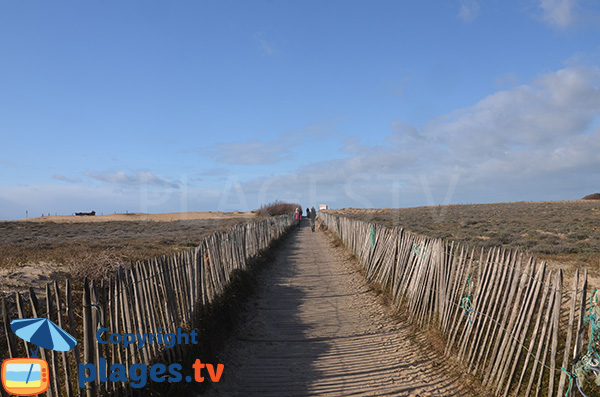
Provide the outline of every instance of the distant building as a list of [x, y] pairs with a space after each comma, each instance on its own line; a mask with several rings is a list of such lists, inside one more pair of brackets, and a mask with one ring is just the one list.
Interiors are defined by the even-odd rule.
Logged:
[[328, 209], [328, 205], [326, 204], [320, 204], [318, 207], [319, 211], [323, 210], [327, 210]]
[[90, 211], [92, 212], [77, 212], [76, 211], [75, 216], [94, 216], [96, 215], [95, 211]]

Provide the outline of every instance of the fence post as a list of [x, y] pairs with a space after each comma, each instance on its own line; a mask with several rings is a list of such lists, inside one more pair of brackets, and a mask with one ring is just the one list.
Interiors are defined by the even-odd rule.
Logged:
[[[94, 337], [95, 333], [92, 326], [92, 303], [89, 282], [86, 276], [84, 283], [84, 288], [82, 301], [83, 317], [83, 332], [84, 336], [83, 340], [84, 344], [84, 364], [94, 364]], [[86, 393], [87, 397], [96, 397], [96, 379], [86, 383]]]
[[19, 355], [18, 354], [16, 345], [13, 334], [11, 330], [9, 325], [10, 321], [8, 314], [6, 303], [3, 297], [1, 301], [2, 311], [2, 316], [4, 329], [8, 347], [9, 355], [12, 359]]

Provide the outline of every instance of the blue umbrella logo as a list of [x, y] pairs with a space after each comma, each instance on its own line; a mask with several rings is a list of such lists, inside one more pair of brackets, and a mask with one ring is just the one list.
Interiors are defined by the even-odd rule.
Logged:
[[77, 343], [76, 339], [47, 318], [35, 318], [33, 319], [18, 319], [12, 320], [10, 324], [11, 328], [16, 335], [25, 340], [33, 344], [37, 345], [36, 351], [32, 353], [35, 358], [39, 347], [50, 350], [61, 351], [68, 351], [74, 348]]
[[[16, 319], [11, 321], [10, 326], [14, 333], [22, 339], [36, 345], [36, 350], [32, 352], [32, 358], [37, 358], [37, 354], [39, 347], [50, 350], [61, 351], [68, 351], [74, 348], [77, 343], [76, 339], [47, 318], [36, 318], [32, 319]], [[34, 366], [33, 363], [30, 367], [25, 383], [28, 384]]]

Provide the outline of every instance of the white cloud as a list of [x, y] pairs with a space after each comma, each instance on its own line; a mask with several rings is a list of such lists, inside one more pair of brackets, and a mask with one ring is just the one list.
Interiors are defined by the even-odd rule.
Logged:
[[480, 3], [476, 0], [460, 0], [460, 7], [458, 17], [463, 20], [467, 22], [471, 22], [479, 16], [480, 10]]
[[57, 174], [53, 175], [52, 179], [60, 181], [62, 181], [70, 183], [78, 183], [82, 182], [82, 179], [80, 178], [70, 178], [60, 174]]
[[[569, 67], [542, 76], [530, 83], [492, 94], [472, 106], [432, 120], [420, 130], [400, 121], [390, 123], [391, 133], [382, 145], [363, 144], [356, 136], [342, 141], [342, 152], [350, 157], [310, 164], [299, 169], [292, 175], [256, 179], [241, 186], [248, 195], [260, 194], [264, 197], [298, 197], [313, 204], [324, 199], [343, 206], [375, 206], [440, 204], [449, 197], [450, 202], [472, 202], [475, 196], [481, 203], [507, 200], [574, 199], [593, 189], [593, 184], [600, 180], [600, 128], [596, 123], [600, 116], [600, 69], [591, 67]], [[454, 180], [457, 189], [449, 190]]]
[[542, 19], [551, 26], [563, 29], [572, 25], [575, 21], [574, 9], [576, 5], [576, 0], [539, 0], [539, 5], [542, 11]]
[[[334, 128], [338, 120], [334, 119], [322, 121], [305, 126], [299, 129], [285, 132], [274, 139], [270, 140], [265, 140], [253, 139], [243, 142], [221, 142], [214, 145], [209, 151], [210, 155], [215, 158], [218, 162], [230, 165], [255, 165], [276, 164], [293, 158], [298, 152], [298, 148], [309, 141], [312, 146], [340, 133]], [[204, 147], [201, 154], [205, 153]]]
[[103, 182], [123, 186], [137, 186], [142, 185], [160, 187], [179, 188], [179, 183], [160, 178], [151, 172], [145, 171], [138, 171], [136, 174], [130, 175], [122, 171], [117, 172], [86, 172], [85, 175], [91, 178]]
[[516, 147], [532, 148], [548, 148], [568, 144], [568, 140], [585, 132], [599, 113], [600, 105], [600, 70], [593, 68], [573, 67], [546, 74], [529, 85], [523, 85], [488, 96], [470, 108], [459, 110], [446, 117], [435, 120], [427, 125], [422, 133], [430, 139], [444, 143], [457, 155], [486, 156], [496, 153], [504, 153]]
[[[560, 70], [545, 74], [531, 82], [494, 93], [467, 107], [430, 121], [421, 129], [400, 121], [390, 122], [390, 135], [379, 144], [371, 144], [352, 136], [340, 141], [341, 152], [336, 153], [332, 144], [330, 160], [305, 164], [290, 174], [280, 175], [274, 166], [274, 176], [253, 177], [249, 175], [231, 176], [227, 168], [215, 168], [198, 176], [214, 174], [228, 177], [224, 185], [210, 177], [211, 189], [192, 190], [182, 184], [180, 189], [164, 188], [178, 186], [177, 182], [159, 177], [150, 172], [87, 172], [87, 177], [109, 184], [98, 187], [66, 186], [40, 187], [11, 187], [0, 192], [0, 211], [23, 214], [29, 209], [29, 214], [93, 209], [106, 212], [145, 209], [153, 212], [186, 209], [182, 203], [189, 203], [190, 210], [242, 210], [258, 208], [262, 204], [278, 199], [300, 202], [304, 206], [327, 202], [333, 207], [361, 206], [366, 207], [404, 206], [433, 204], [529, 200], [576, 199], [596, 190], [600, 175], [600, 68], [571, 65]], [[237, 165], [278, 164], [299, 152], [296, 148], [310, 136], [309, 142], [330, 145], [332, 138], [326, 138], [333, 126], [325, 124], [290, 132], [270, 141], [255, 140], [233, 143], [221, 143], [213, 147], [213, 154], [220, 162]], [[157, 187], [158, 195], [141, 196], [144, 184]], [[52, 198], [40, 205], [39, 196]]]
[[270, 42], [265, 39], [265, 34], [261, 32], [259, 33], [254, 34], [254, 38], [259, 44], [264, 54], [268, 55], [272, 55], [276, 52], [274, 46]]
[[517, 82], [518, 80], [518, 76], [513, 72], [505, 74], [501, 75], [500, 75], [496, 78], [495, 83], [498, 88], [503, 88], [507, 86], [510, 87], [514, 86]]
[[0, 166], [3, 166], [11, 168], [18, 168], [22, 167], [21, 165], [13, 162], [4, 160], [0, 160]]
[[201, 181], [203, 177], [221, 177], [226, 176], [232, 172], [228, 168], [222, 167], [214, 167], [207, 169], [197, 174], [201, 177], [197, 179]]
[[261, 141], [255, 139], [245, 142], [239, 142], [219, 143], [215, 145], [213, 155], [219, 162], [231, 165], [251, 165], [274, 164], [286, 159], [290, 154], [285, 144], [279, 141]]

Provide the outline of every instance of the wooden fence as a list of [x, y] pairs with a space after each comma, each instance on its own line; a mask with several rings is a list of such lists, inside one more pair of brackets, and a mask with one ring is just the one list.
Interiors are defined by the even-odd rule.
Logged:
[[[46, 285], [45, 295], [40, 301], [31, 287], [28, 294], [16, 293], [14, 299], [1, 299], [0, 340], [6, 340], [6, 346], [0, 346], [4, 358], [30, 357], [30, 345], [13, 334], [9, 326], [11, 319], [47, 317], [78, 339], [78, 344], [72, 352], [46, 351], [40, 348], [40, 357], [48, 362], [50, 385], [47, 396], [100, 395], [130, 395], [134, 390], [117, 383], [100, 381], [100, 368], [108, 369], [111, 364], [120, 363], [128, 368], [136, 363], [149, 365], [159, 359], [172, 363], [184, 355], [185, 345], [175, 344], [171, 349], [155, 343], [138, 348], [132, 343], [125, 349], [118, 345], [97, 343], [96, 331], [107, 327], [106, 340], [109, 333], [139, 333], [152, 332], [173, 333], [177, 328], [193, 330], [200, 310], [222, 293], [229, 283], [234, 270], [246, 268], [249, 259], [268, 247], [273, 240], [279, 238], [291, 224], [291, 216], [282, 216], [252, 223], [236, 225], [227, 232], [217, 232], [205, 238], [200, 246], [171, 256], [163, 256], [136, 263], [127, 269], [121, 268], [109, 281], [100, 285], [86, 280], [81, 291], [74, 291], [68, 279], [62, 290], [56, 282]], [[78, 387], [79, 363], [94, 363], [98, 373], [95, 381], [86, 383], [84, 390]], [[210, 343], [200, 335], [200, 343]], [[74, 302], [74, 297], [79, 297], [81, 304]], [[2, 387], [1, 396], [7, 395]]]
[[[419, 325], [432, 324], [442, 332], [446, 339], [445, 355], [453, 356], [466, 365], [467, 370], [481, 378], [484, 385], [497, 395], [534, 395], [562, 396], [576, 393], [575, 373], [579, 374], [581, 379], [596, 363], [598, 344], [597, 334], [591, 330], [600, 322], [599, 298], [593, 290], [588, 302], [587, 271], [575, 271], [569, 288], [563, 288], [563, 270], [549, 270], [547, 264], [513, 251], [496, 248], [478, 251], [440, 239], [432, 239], [414, 234], [400, 228], [388, 228], [378, 224], [339, 216], [324, 211], [319, 213], [319, 218], [357, 257], [369, 281], [376, 283], [392, 295], [393, 304], [407, 309], [412, 321]], [[590, 322], [590, 334], [586, 333], [586, 322]]]

